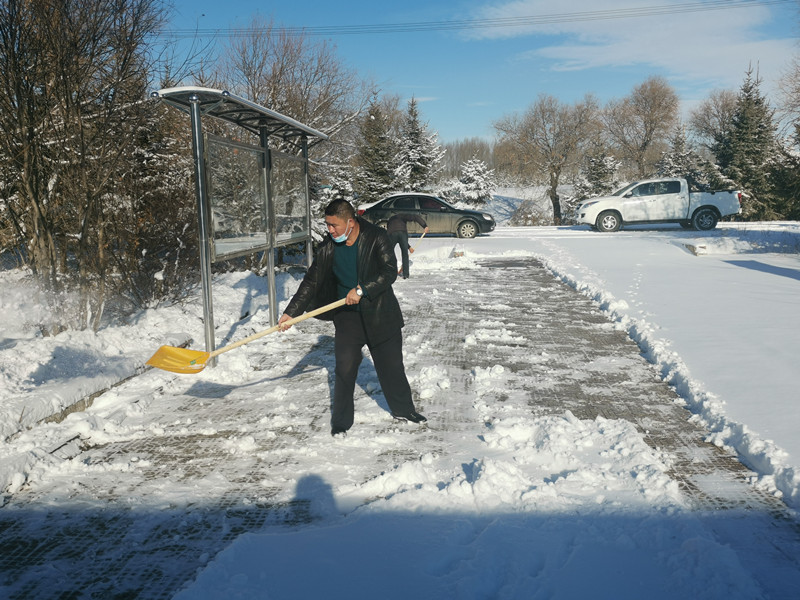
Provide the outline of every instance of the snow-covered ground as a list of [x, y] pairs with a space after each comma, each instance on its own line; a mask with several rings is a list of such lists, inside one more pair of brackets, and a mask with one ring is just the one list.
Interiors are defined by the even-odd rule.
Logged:
[[[334, 441], [323, 431], [307, 451], [303, 464], [327, 464], [326, 447], [339, 462], [329, 478], [309, 485], [310, 472], [296, 474], [298, 487], [305, 485], [320, 519], [308, 526], [244, 535], [211, 561], [179, 598], [364, 598], [364, 590], [380, 590], [384, 598], [595, 598], [602, 589], [617, 598], [764, 598], [753, 570], [769, 571], [756, 557], [743, 557], [719, 542], [692, 515], [676, 483], [667, 475], [666, 458], [648, 446], [632, 423], [608, 420], [582, 421], [569, 414], [539, 417], [489, 403], [490, 392], [509, 377], [502, 364], [489, 369], [474, 367], [474, 397], [464, 398], [464, 410], [475, 417], [475, 433], [451, 442], [452, 452], [447, 457], [421, 447], [416, 458], [398, 456], [396, 464], [363, 478], [371, 458], [392, 448], [392, 435], [354, 434]], [[753, 484], [771, 489], [795, 509], [800, 506], [800, 411], [795, 375], [800, 357], [800, 227], [797, 223], [723, 224], [707, 234], [673, 228], [638, 228], [605, 235], [574, 227], [502, 228], [475, 240], [427, 237], [413, 256], [412, 277], [441, 279], [454, 268], [453, 249], [464, 254], [460, 269], [483, 257], [537, 257], [559, 278], [596, 301], [615, 326], [627, 332], [710, 432], [712, 442], [734, 448], [760, 479]], [[34, 424], [68, 404], [135, 372], [160, 344], [203, 338], [199, 303], [152, 310], [125, 327], [110, 327], [96, 334], [69, 331], [53, 338], [37, 337], [34, 324], [47, 317], [34, 289], [16, 272], [5, 272], [0, 290], [0, 439], [0, 486], [7, 495], [55, 480], [55, 471], [43, 467], [50, 447], [75, 435], [96, 444], [132, 435], [129, 424], [112, 416], [148, 412], [144, 401], [134, 410], [125, 404], [153, 393], [154, 379], [185, 394], [183, 376], [152, 371], [126, 383], [124, 395], [113, 393], [84, 413], [72, 415], [57, 427]], [[239, 316], [249, 312], [248, 327], [267, 327], [266, 295], [251, 275], [226, 273], [214, 283], [216, 325], [232, 339], [241, 338]], [[252, 371], [246, 350], [225, 356], [219, 367], [188, 378], [226, 383], [247, 381]], [[283, 385], [274, 391], [298, 421], [311, 422], [320, 408], [307, 403], [320, 389]], [[422, 401], [451, 385], [446, 369], [432, 365], [409, 373]], [[480, 334], [497, 343], [514, 335], [498, 329], [490, 314]], [[421, 338], [407, 339], [408, 364], [419, 365]], [[279, 351], [259, 363], [261, 371], [286, 369]], [[299, 282], [286, 274], [280, 278], [282, 303], [289, 298]], [[386, 415], [375, 407], [376, 415], [364, 414], [361, 430], [381, 422]], [[514, 304], [499, 291], [486, 297], [500, 309]], [[246, 454], [253, 438], [244, 435], [230, 452]], [[522, 347], [518, 360], [541, 360], [535, 349]], [[286, 335], [302, 347], [304, 334], [301, 324]], [[214, 480], [195, 491], [198, 496], [213, 495]], [[359, 581], [348, 581], [344, 574], [356, 572]], [[441, 290], [445, 310], [450, 289]], [[262, 343], [279, 344], [279, 335]], [[514, 518], [497, 519], [498, 511]]]
[[714, 442], [735, 448], [748, 465], [777, 487], [791, 506], [800, 507], [800, 392], [795, 378], [800, 352], [800, 226], [796, 223], [741, 224], [720, 223], [717, 230], [707, 233], [689, 232], [676, 228], [630, 228], [612, 235], [599, 235], [581, 228], [543, 228], [531, 236], [519, 229], [505, 229], [493, 239], [494, 250], [532, 252], [541, 257], [556, 275], [593, 299], [642, 347], [649, 359], [660, 367], [663, 378], [673, 385], [713, 434]]

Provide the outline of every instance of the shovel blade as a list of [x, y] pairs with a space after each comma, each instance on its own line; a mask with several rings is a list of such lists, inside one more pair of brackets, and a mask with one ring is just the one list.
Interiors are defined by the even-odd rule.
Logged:
[[183, 374], [193, 374], [198, 373], [204, 369], [211, 353], [206, 352], [169, 346], [162, 346], [156, 352], [145, 364], [167, 371]]

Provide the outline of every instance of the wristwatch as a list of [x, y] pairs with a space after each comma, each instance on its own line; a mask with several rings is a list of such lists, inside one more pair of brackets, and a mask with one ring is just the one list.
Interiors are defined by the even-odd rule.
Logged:
[[359, 287], [357, 287], [356, 290], [357, 295], [360, 297], [364, 296], [363, 295], [363, 290]]

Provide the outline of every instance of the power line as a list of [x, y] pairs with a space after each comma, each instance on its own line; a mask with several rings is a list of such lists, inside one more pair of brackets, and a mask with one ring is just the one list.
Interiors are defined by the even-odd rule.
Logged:
[[[337, 25], [313, 27], [274, 27], [270, 30], [277, 35], [300, 36], [321, 36], [332, 37], [346, 35], [357, 35], [470, 30], [549, 25], [554, 24], [624, 19], [675, 14], [683, 14], [785, 4], [796, 0], [742, 0], [737, 2], [730, 0], [710, 0], [710, 1], [646, 7], [538, 15], [490, 19], [436, 21], [351, 25]], [[261, 28], [219, 28], [215, 29], [176, 29], [159, 31], [158, 36], [174, 39], [196, 38], [216, 38], [247, 37], [264, 30]]]

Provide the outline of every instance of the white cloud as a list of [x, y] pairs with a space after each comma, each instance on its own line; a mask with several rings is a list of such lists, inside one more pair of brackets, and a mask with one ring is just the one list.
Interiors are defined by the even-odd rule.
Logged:
[[[600, 4], [595, 0], [564, 0], [556, 6], [549, 0], [517, 0], [485, 7], [475, 10], [471, 18], [486, 24], [493, 23], [497, 26], [476, 28], [468, 31], [465, 35], [473, 39], [488, 39], [530, 36], [586, 36], [591, 38], [624, 36], [626, 32], [639, 30], [652, 31], [664, 28], [681, 28], [699, 25], [709, 27], [706, 31], [716, 31], [723, 27], [750, 30], [770, 20], [772, 13], [768, 7], [748, 4], [746, 8], [733, 8], [738, 3], [733, 0], [727, 3], [730, 8], [711, 10], [700, 10], [704, 4], [699, 0], [687, 2], [683, 0], [620, 0], [606, 1]], [[652, 16], [628, 16], [624, 15], [648, 15]]]
[[[792, 53], [797, 51], [795, 39], [771, 37], [767, 25], [774, 19], [769, 7], [759, 6], [700, 12], [674, 13], [634, 18], [600, 19], [599, 16], [612, 16], [626, 10], [657, 9], [674, 5], [688, 6], [686, 2], [671, 0], [634, 0], [597, 3], [593, 0], [567, 0], [556, 7], [546, 0], [520, 0], [482, 9], [476, 18], [493, 19], [516, 19], [522, 23], [526, 17], [558, 14], [571, 16], [572, 20], [544, 25], [482, 29], [472, 33], [472, 38], [530, 38], [530, 49], [514, 56], [519, 61], [538, 61], [543, 70], [566, 71], [629, 67], [642, 67], [667, 74], [672, 81], [689, 86], [703, 85], [708, 88], [738, 88], [749, 65], [757, 68], [766, 88], [774, 85]], [[576, 20], [582, 16], [593, 16], [595, 20]], [[690, 6], [701, 6], [696, 0]]]

